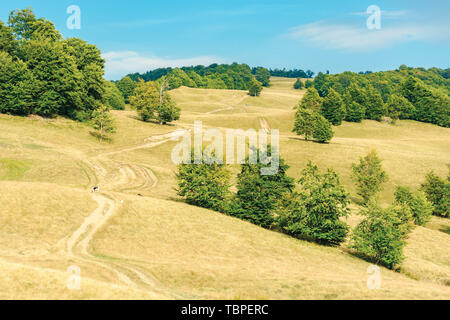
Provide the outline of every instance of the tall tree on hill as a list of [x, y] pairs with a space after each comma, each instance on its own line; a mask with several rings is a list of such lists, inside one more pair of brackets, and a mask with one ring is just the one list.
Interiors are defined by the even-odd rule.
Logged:
[[253, 97], [259, 96], [262, 90], [262, 85], [258, 80], [254, 79], [252, 79], [249, 84], [248, 87], [250, 97], [251, 96], [255, 96]]
[[386, 104], [387, 106], [389, 116], [394, 120], [401, 119], [411, 119], [415, 112], [415, 108], [407, 99], [402, 96], [396, 94], [392, 94], [388, 99]]
[[[241, 171], [238, 177], [238, 182], [237, 187], [238, 191], [230, 209], [230, 214], [239, 218], [250, 221], [255, 224], [266, 228], [270, 228], [274, 221], [274, 212], [278, 205], [285, 195], [291, 193], [294, 187], [294, 180], [287, 176], [286, 172], [289, 167], [281, 157], [279, 163], [279, 169], [277, 173], [273, 175], [261, 175], [261, 169], [265, 167], [261, 159], [259, 151], [256, 150], [258, 158], [257, 164], [251, 164], [248, 157], [246, 163], [241, 165]], [[271, 149], [269, 145], [269, 154]]]
[[13, 33], [12, 28], [9, 27], [4, 25], [4, 24], [0, 19], [0, 51], [3, 51], [9, 53], [10, 55], [14, 55], [17, 48], [17, 43], [14, 37]]
[[294, 84], [294, 89], [302, 89], [304, 88], [304, 84], [301, 78], [298, 78]]
[[341, 125], [345, 117], [346, 113], [344, 103], [340, 95], [334, 89], [330, 88], [328, 95], [324, 99], [321, 109], [321, 114], [329, 121], [336, 126]]
[[177, 193], [181, 197], [185, 198], [187, 203], [193, 205], [221, 212], [226, 212], [229, 202], [231, 198], [230, 183], [231, 174], [225, 165], [213, 163], [209, 164], [205, 163], [199, 164], [179, 164], [176, 176], [178, 184]]
[[10, 13], [8, 23], [19, 40], [30, 40], [34, 29], [33, 25], [37, 20], [32, 8], [29, 7], [21, 10], [15, 10]]
[[426, 195], [427, 199], [433, 204], [433, 214], [438, 216], [445, 217], [450, 217], [450, 173], [447, 182], [432, 171], [426, 175], [425, 182], [422, 184], [421, 189]]
[[314, 87], [316, 88], [318, 92], [321, 97], [325, 97], [328, 93], [328, 90], [327, 75], [321, 72], [319, 72], [319, 74], [317, 76], [314, 80]]
[[405, 222], [399, 216], [405, 208], [393, 207], [386, 209], [379, 208], [375, 203], [371, 203], [363, 213], [366, 217], [354, 230], [351, 242], [351, 248], [356, 249], [358, 253], [362, 254], [367, 257], [373, 259], [375, 263], [381, 264], [391, 269], [393, 269], [400, 265], [404, 259], [403, 250], [406, 243], [405, 238], [407, 234], [407, 228], [405, 228]]
[[300, 102], [298, 107], [297, 108], [309, 109], [313, 110], [317, 112], [320, 112], [323, 102], [323, 100], [319, 95], [317, 91], [314, 87], [310, 87], [312, 88], [309, 88], [304, 96]]
[[92, 117], [93, 128], [98, 131], [98, 135], [101, 143], [108, 134], [116, 132], [115, 122], [110, 112], [108, 107], [103, 106], [93, 112]]
[[333, 138], [334, 134], [331, 123], [329, 121], [319, 114], [317, 114], [317, 115], [314, 128], [313, 137], [317, 142], [323, 143], [327, 143]]
[[344, 97], [344, 102], [346, 106], [346, 115], [345, 120], [351, 122], [355, 122], [359, 123], [364, 119], [365, 115], [365, 109], [362, 105], [355, 101], [351, 101], [351, 98], [349, 97], [349, 93], [347, 92]]
[[317, 141], [323, 143], [327, 142], [331, 140], [334, 134], [330, 123], [321, 115], [317, 112], [312, 109], [300, 108], [297, 111], [295, 119], [295, 122], [293, 131], [298, 135], [304, 135], [306, 141], [312, 137]]
[[287, 205], [281, 208], [277, 220], [278, 224], [284, 232], [298, 238], [312, 240], [321, 244], [330, 245], [338, 245], [344, 241], [347, 235], [349, 228], [347, 224], [339, 219], [347, 216], [349, 212], [348, 206], [349, 202], [349, 195], [341, 184], [339, 177], [332, 169], [328, 169], [326, 173], [320, 174], [318, 167], [310, 162], [302, 172], [299, 182], [299, 192], [294, 192], [288, 201]]
[[180, 115], [180, 109], [175, 104], [171, 98], [165, 90], [161, 88], [161, 83], [160, 85], [154, 82], [144, 82], [142, 79], [138, 84], [135, 90], [135, 95], [131, 97], [130, 102], [131, 106], [135, 108], [143, 121], [149, 122], [147, 121], [156, 120], [161, 124], [165, 124], [179, 119]]
[[117, 87], [113, 82], [107, 81], [106, 82], [105, 86], [106, 88], [105, 99], [107, 103], [111, 108], [111, 109], [118, 110], [124, 110], [125, 108], [125, 102], [123, 97], [121, 93]]
[[60, 114], [68, 116], [72, 118], [80, 118], [77, 120], [87, 120], [88, 114], [84, 115], [85, 107], [81, 98], [83, 91], [82, 87], [83, 83], [82, 75], [77, 68], [76, 61], [73, 56], [68, 53], [64, 44], [60, 42], [29, 40], [21, 45], [21, 51], [23, 59], [39, 84], [36, 94], [37, 102], [33, 112], [44, 117], [54, 117]]
[[357, 185], [357, 191], [359, 195], [363, 198], [363, 203], [367, 204], [371, 198], [373, 198], [378, 192], [382, 190], [382, 184], [388, 180], [388, 176], [382, 167], [382, 160], [378, 156], [375, 150], [371, 150], [366, 157], [360, 158], [359, 164], [353, 164], [352, 167], [353, 174], [352, 176], [355, 181]]
[[[104, 61], [99, 50], [94, 46], [88, 44], [80, 39], [64, 39], [55, 27], [53, 23], [43, 18], [37, 19], [31, 8], [12, 11], [9, 17], [9, 27], [0, 22], [0, 51], [8, 53], [11, 59], [10, 66], [3, 68], [3, 72], [10, 72], [10, 76], [6, 75], [0, 75], [6, 81], [1, 85], [6, 89], [0, 111], [13, 114], [24, 115], [32, 113], [47, 117], [53, 117], [60, 115], [81, 121], [86, 121], [90, 119], [94, 110], [99, 109], [104, 102], [105, 84], [103, 77], [104, 73]], [[10, 60], [3, 55], [2, 59]]]
[[424, 226], [431, 218], [433, 210], [433, 206], [426, 198], [425, 194], [422, 192], [418, 192], [414, 194], [409, 187], [398, 186], [395, 191], [395, 204], [400, 205], [406, 205], [411, 211], [413, 220], [416, 225]]
[[126, 103], [130, 103], [130, 97], [134, 95], [134, 91], [138, 84], [134, 81], [128, 76], [127, 76], [116, 82], [116, 85], [122, 94], [124, 98]]
[[270, 76], [271, 78], [270, 72], [269, 70], [263, 67], [257, 67], [255, 73], [255, 77], [260, 83], [261, 81], [262, 86], [267, 87], [271, 86], [270, 85]]
[[372, 120], [381, 121], [383, 117], [387, 114], [387, 109], [385, 104], [381, 95], [374, 87], [370, 86], [367, 89], [366, 109], [365, 113], [367, 118]]
[[38, 89], [37, 84], [32, 73], [28, 70], [27, 66], [23, 61], [19, 60], [14, 61], [12, 57], [6, 52], [0, 52], [0, 113], [12, 114], [26, 116], [32, 113], [36, 104], [34, 97]]

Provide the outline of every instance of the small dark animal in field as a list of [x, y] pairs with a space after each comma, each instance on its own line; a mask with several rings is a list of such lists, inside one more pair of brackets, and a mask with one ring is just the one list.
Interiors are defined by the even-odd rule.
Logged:
[[97, 186], [92, 189], [92, 193], [98, 192], [99, 191], [99, 187]]
[[143, 195], [141, 194], [137, 194], [138, 196], [143, 197]]

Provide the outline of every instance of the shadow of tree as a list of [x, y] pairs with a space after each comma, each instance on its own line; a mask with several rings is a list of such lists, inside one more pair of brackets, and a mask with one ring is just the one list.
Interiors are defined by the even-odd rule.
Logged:
[[312, 143], [321, 144], [328, 145], [326, 144], [331, 144], [331, 142], [323, 142], [312, 140], [305, 140], [304, 138], [298, 137], [288, 137], [289, 140], [294, 140], [301, 141], [307, 143]]
[[108, 143], [112, 143], [113, 141], [112, 137], [106, 136], [104, 134], [103, 139], [100, 133], [95, 131], [89, 131], [90, 135], [98, 139], [99, 140], [101, 140]]

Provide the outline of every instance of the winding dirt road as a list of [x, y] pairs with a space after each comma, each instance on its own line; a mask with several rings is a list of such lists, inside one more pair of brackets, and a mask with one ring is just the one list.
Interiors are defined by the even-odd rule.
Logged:
[[66, 244], [66, 248], [69, 258], [87, 263], [94, 264], [115, 274], [120, 282], [126, 285], [134, 287], [140, 287], [145, 286], [147, 289], [164, 294], [169, 298], [179, 298], [179, 295], [172, 293], [168, 294], [160, 285], [156, 278], [151, 275], [145, 273], [135, 266], [127, 262], [112, 262], [93, 255], [89, 251], [89, 245], [95, 235], [117, 211], [121, 204], [111, 192], [121, 192], [125, 190], [141, 190], [148, 187], [153, 188], [158, 185], [158, 179], [151, 169], [142, 165], [133, 163], [120, 163], [109, 159], [110, 156], [130, 151], [155, 147], [168, 142], [184, 132], [179, 130], [172, 133], [150, 137], [146, 140], [144, 144], [98, 155], [83, 162], [95, 172], [96, 178], [90, 178], [90, 181], [98, 181], [100, 186], [105, 178], [108, 174], [108, 170], [103, 167], [102, 162], [110, 162], [119, 167], [120, 177], [108, 185], [107, 191], [91, 192], [92, 199], [96, 201], [97, 205], [96, 209], [89, 215], [75, 232], [69, 236]]

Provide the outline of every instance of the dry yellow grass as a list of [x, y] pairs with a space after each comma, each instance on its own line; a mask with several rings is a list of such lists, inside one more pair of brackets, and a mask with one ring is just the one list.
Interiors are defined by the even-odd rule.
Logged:
[[[394, 186], [400, 184], [417, 188], [428, 170], [432, 169], [445, 176], [450, 157], [450, 135], [448, 129], [410, 121], [401, 121], [395, 126], [369, 121], [359, 124], [346, 124], [336, 129], [335, 139], [328, 145], [305, 142], [291, 133], [296, 105], [305, 92], [292, 89], [293, 79], [274, 78], [272, 87], [264, 89], [261, 97], [254, 98], [241, 91], [180, 88], [170, 93], [182, 108], [182, 118], [173, 125], [164, 126], [140, 121], [133, 110], [113, 111], [119, 129], [111, 142], [101, 143], [92, 136], [87, 126], [64, 119], [46, 120], [0, 115], [0, 268], [2, 272], [0, 283], [1, 297], [8, 299], [31, 299], [48, 298], [65, 299], [153, 298], [310, 299], [371, 299], [416, 298], [449, 299], [449, 221], [434, 217], [426, 228], [418, 228], [412, 233], [405, 251], [407, 258], [402, 275], [382, 268], [382, 290], [370, 291], [366, 286], [368, 263], [349, 254], [346, 249], [328, 248], [290, 238], [217, 213], [190, 206], [178, 201], [175, 190], [174, 165], [171, 161], [171, 152], [175, 142], [166, 141], [151, 147], [133, 149], [148, 143], [148, 137], [163, 135], [181, 128], [191, 128], [195, 120], [202, 120], [204, 127], [259, 129], [263, 118], [273, 128], [281, 131], [281, 153], [291, 167], [289, 173], [296, 178], [309, 159], [317, 162], [322, 168], [333, 167], [341, 176], [343, 182], [356, 198], [350, 175], [351, 164], [374, 147], [382, 158], [390, 179], [380, 197], [384, 205], [391, 203]], [[114, 214], [87, 245], [91, 256], [68, 256], [65, 244], [71, 235], [98, 206], [89, 193], [89, 188], [96, 185], [114, 202]], [[67, 266], [80, 265], [85, 285], [79, 293], [65, 290]], [[362, 217], [352, 215], [347, 222], [354, 227]], [[130, 279], [131, 287], [118, 278], [118, 273]], [[355, 214], [359, 207], [353, 206]]]
[[366, 299], [419, 299], [450, 298], [450, 287], [422, 281], [415, 281], [402, 274], [382, 269], [382, 290], [367, 290], [366, 283], [368, 277], [366, 270], [370, 264], [339, 250], [293, 239], [281, 234], [265, 230], [245, 222], [213, 212], [179, 203], [156, 199], [140, 199], [133, 197], [127, 197], [126, 205], [97, 236], [92, 244], [93, 252], [135, 263], [157, 277], [163, 285], [173, 290], [187, 294], [185, 298], [212, 299]]

